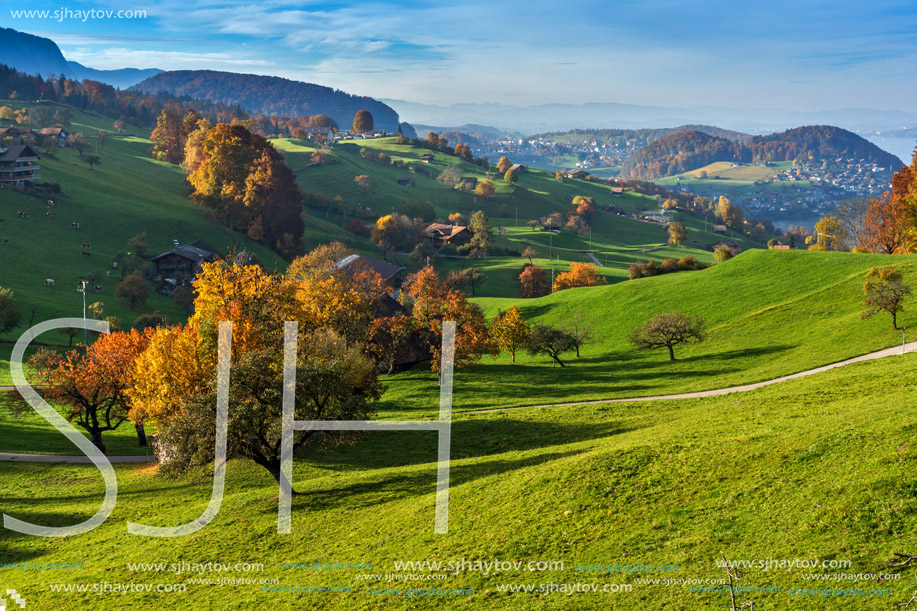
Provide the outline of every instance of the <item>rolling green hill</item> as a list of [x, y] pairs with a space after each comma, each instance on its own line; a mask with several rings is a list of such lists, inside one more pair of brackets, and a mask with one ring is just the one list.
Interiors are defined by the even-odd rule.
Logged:
[[[571, 210], [572, 199], [578, 195], [593, 197], [598, 206], [615, 205], [629, 212], [661, 209], [656, 198], [628, 192], [616, 198], [605, 185], [566, 178], [561, 182], [555, 181], [554, 173], [530, 168], [520, 175], [517, 184], [510, 184], [480, 167], [450, 155], [435, 152], [435, 161], [431, 166], [418, 161], [429, 150], [396, 143], [394, 138], [348, 141], [335, 145], [327, 155], [328, 163], [321, 165], [310, 165], [310, 157], [317, 147], [311, 143], [292, 139], [272, 140], [273, 144], [285, 154], [288, 163], [297, 173], [297, 180], [304, 191], [323, 194], [329, 199], [339, 196], [352, 205], [367, 207], [379, 215], [392, 213], [406, 200], [425, 200], [433, 203], [439, 217], [444, 218], [455, 211], [468, 215], [483, 208], [495, 227], [505, 228], [507, 235], [497, 238], [496, 247], [520, 253], [526, 246], [533, 246], [539, 253], [537, 265], [566, 272], [570, 262], [594, 262], [586, 253], [592, 252], [601, 264], [600, 271], [610, 283], [627, 278], [626, 266], [636, 261], [693, 255], [704, 262], [713, 261], [709, 246], [724, 238], [711, 232], [714, 219], [676, 211], [675, 219], [684, 222], [688, 230], [687, 242], [681, 247], [668, 247], [665, 227], [599, 210], [593, 219], [591, 235], [578, 236], [566, 231], [558, 235], [531, 230], [524, 223], [557, 211], [565, 213]], [[379, 256], [379, 250], [367, 240], [359, 239], [340, 229], [351, 216], [326, 210], [310, 210], [306, 220], [306, 246], [339, 238], [354, 249]], [[491, 256], [477, 263], [488, 277], [480, 291], [487, 296], [511, 297], [518, 294], [517, 276], [524, 261], [517, 256]], [[435, 179], [449, 165], [459, 166], [463, 175], [494, 180], [497, 196], [490, 200], [481, 200], [468, 191], [452, 189]], [[394, 160], [411, 163], [413, 171], [372, 162], [359, 155], [361, 147], [385, 153]], [[761, 247], [759, 243], [730, 230], [729, 237], [747, 248]], [[363, 193], [353, 180], [356, 175], [368, 175], [373, 183], [368, 193]], [[437, 263], [445, 271], [467, 265], [463, 258]], [[415, 186], [400, 186], [395, 181], [400, 175], [413, 179]], [[395, 257], [402, 264], [416, 269], [417, 263], [403, 255]]]
[[[76, 290], [78, 279], [93, 270], [98, 273], [103, 292], [88, 294], [88, 302], [103, 301], [107, 315], [116, 315], [128, 326], [140, 313], [160, 310], [176, 322], [185, 318], [171, 300], [156, 294], [151, 296], [146, 307], [132, 311], [113, 294], [118, 277], [111, 264], [116, 253], [128, 251], [128, 239], [146, 231], [149, 256], [172, 248], [174, 239], [184, 244], [199, 239], [224, 252], [233, 247], [249, 249], [258, 255], [267, 267], [272, 267], [281, 260], [271, 251], [217, 224], [189, 200], [181, 168], [152, 160], [149, 155], [149, 134], [132, 127], [130, 136], [118, 137], [110, 119], [74, 111], [70, 131], [83, 132], [94, 147], [96, 133], [104, 130], [109, 136], [97, 151], [103, 162], [92, 169], [70, 148], [61, 149], [53, 156], [41, 155], [41, 182], [60, 184], [62, 191], [53, 208], [54, 218], [46, 217], [46, 201], [14, 191], [0, 189], [0, 238], [10, 240], [0, 247], [0, 286], [12, 288], [23, 312], [22, 324], [2, 339], [13, 340], [26, 328], [33, 311], [36, 322], [64, 316], [82, 316], [82, 296]], [[67, 342], [60, 336], [48, 336], [40, 340], [54, 343]], [[81, 256], [84, 242], [92, 245], [90, 258]], [[18, 218], [16, 211], [29, 211], [28, 220]], [[54, 287], [45, 287], [44, 279], [55, 279]], [[69, 227], [74, 221], [80, 224], [78, 231]], [[111, 279], [105, 276], [108, 270], [113, 270]]]
[[[518, 355], [514, 365], [507, 354], [495, 360], [487, 357], [468, 371], [456, 385], [455, 408], [464, 410], [565, 401], [663, 394], [719, 388], [774, 378], [891, 346], [901, 341], [901, 331], [892, 331], [889, 316], [860, 320], [861, 286], [870, 267], [891, 264], [901, 265], [912, 286], [917, 282], [917, 258], [801, 251], [751, 250], [704, 271], [678, 273], [598, 287], [573, 289], [531, 300], [485, 298], [477, 300], [489, 316], [518, 304], [527, 319], [557, 325], [569, 324], [574, 315], [591, 324], [594, 336], [578, 360], [571, 353], [567, 368], [552, 367], [549, 358]], [[658, 312], [678, 311], [701, 316], [708, 322], [708, 340], [676, 349], [677, 361], [669, 362], [667, 353], [635, 351], [627, 340], [631, 330]], [[420, 365], [395, 377], [384, 399], [386, 407], [411, 413], [431, 408], [430, 395], [436, 391], [436, 377]], [[899, 324], [909, 327], [917, 325], [917, 307], [909, 306]]]
[[[845, 569], [745, 569], [737, 602], [753, 600], [756, 608], [802, 611], [814, 609], [881, 610], [911, 599], [914, 569], [890, 569], [895, 553], [911, 553], [916, 524], [914, 429], [914, 390], [906, 381], [917, 364], [917, 355], [907, 355], [849, 367], [752, 392], [709, 399], [540, 409], [457, 416], [452, 429], [449, 534], [433, 535], [436, 435], [422, 432], [369, 433], [353, 445], [302, 451], [295, 463], [292, 535], [277, 535], [277, 486], [266, 472], [249, 461], [230, 460], [221, 511], [209, 526], [189, 537], [143, 539], [126, 533], [125, 521], [169, 527], [198, 518], [211, 497], [211, 468], [173, 479], [144, 466], [116, 465], [120, 495], [113, 515], [103, 526], [85, 535], [59, 539], [6, 535], [1, 540], [4, 588], [15, 588], [34, 608], [79, 609], [205, 609], [291, 608], [306, 605], [326, 609], [492, 609], [521, 610], [677, 609], [689, 611], [730, 608], [718, 560], [796, 559], [850, 562]], [[69, 525], [92, 516], [102, 501], [102, 479], [93, 466], [2, 463], [0, 485], [5, 514], [45, 525]], [[461, 561], [554, 561], [551, 570], [399, 570], [395, 562]], [[184, 563], [264, 563], [256, 572], [200, 573], [130, 569], [128, 563]], [[91, 587], [103, 583], [186, 584], [186, 592], [109, 594], [92, 592]], [[633, 588], [615, 593], [539, 592], [543, 584], [608, 584]], [[833, 582], [834, 574], [898, 574], [888, 581]], [[17, 563], [76, 563], [69, 571], [17, 570]], [[52, 592], [48, 584], [86, 585], [87, 591]], [[319, 570], [309, 563], [339, 563], [341, 570]], [[534, 593], [504, 591], [510, 586], [532, 586]], [[828, 582], [806, 579], [812, 573], [829, 575]], [[459, 371], [457, 381], [476, 375]]]

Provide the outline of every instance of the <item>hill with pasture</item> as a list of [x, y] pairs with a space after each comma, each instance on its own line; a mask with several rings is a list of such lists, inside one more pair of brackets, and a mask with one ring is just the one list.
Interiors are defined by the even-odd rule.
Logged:
[[902, 165], [901, 160], [854, 133], [837, 127], [820, 125], [802, 127], [736, 142], [694, 130], [679, 132], [667, 135], [638, 150], [623, 166], [622, 174], [649, 180], [669, 176], [696, 169], [714, 162], [734, 162], [738, 163], [792, 161], [796, 160], [810, 162], [833, 161], [837, 159], [852, 160], [860, 164], [874, 164], [889, 176]]
[[151, 94], [163, 92], [175, 95], [239, 106], [251, 112], [274, 116], [299, 116], [323, 114], [331, 117], [343, 129], [349, 129], [357, 112], [362, 109], [369, 110], [373, 116], [375, 128], [394, 134], [399, 124], [398, 114], [387, 105], [370, 97], [354, 95], [328, 87], [278, 77], [205, 70], [180, 70], [159, 73], [135, 85], [134, 90]]
[[[146, 232], [146, 258], [172, 248], [175, 240], [183, 244], [200, 239], [225, 254], [232, 248], [254, 252], [270, 268], [281, 260], [271, 251], [217, 223], [190, 201], [182, 169], [150, 158], [149, 131], [130, 127], [125, 134], [118, 134], [109, 118], [71, 110], [70, 132], [83, 132], [91, 148], [84, 155], [97, 152], [101, 162], [91, 167], [70, 146], [48, 153], [39, 147], [41, 183], [58, 186], [61, 192], [54, 194], [50, 217], [46, 199], [7, 189], [0, 190], [0, 286], [12, 289], [23, 313], [21, 325], [2, 338], [8, 342], [18, 337], [32, 319], [38, 322], [58, 317], [82, 315], [82, 296], [76, 289], [79, 279], [92, 277], [102, 291], [88, 294], [87, 303], [103, 302], [106, 315], [115, 315], [128, 327], [139, 315], [159, 310], [174, 321], [183, 321], [186, 315], [172, 300], [153, 292], [146, 305], [132, 310], [114, 294], [119, 272], [112, 265], [118, 254], [130, 251], [127, 241], [133, 236]], [[41, 341], [66, 344], [68, 340], [56, 335]], [[19, 108], [24, 105], [4, 100], [3, 105]], [[45, 286], [45, 279], [54, 279], [54, 286]], [[16, 212], [28, 212], [28, 218], [21, 218]], [[105, 137], [100, 143], [96, 137], [101, 131]], [[71, 223], [79, 223], [79, 229], [71, 228]]]
[[[772, 558], [775, 548], [788, 558], [850, 562], [844, 573], [887, 573], [880, 595], [835, 596], [805, 571], [746, 569], [736, 601], [802, 611], [817, 597], [836, 608], [872, 611], [910, 600], [913, 589], [908, 569], [889, 567], [917, 525], [912, 481], [914, 416], [901, 408], [917, 398], [907, 379], [917, 361], [914, 354], [858, 364], [756, 390], [717, 397], [504, 409], [513, 405], [715, 388], [798, 370], [894, 343], [887, 319], [858, 320], [857, 290], [868, 267], [890, 261], [886, 255], [765, 251], [747, 253], [709, 270], [590, 289], [572, 289], [522, 305], [530, 320], [562, 322], [572, 304], [595, 317], [593, 344], [563, 369], [526, 356], [514, 365], [503, 359], [456, 371], [454, 399], [458, 407], [451, 430], [449, 536], [433, 535], [437, 438], [428, 432], [373, 432], [348, 445], [306, 445], [294, 461], [293, 535], [277, 535], [277, 483], [262, 469], [244, 458], [229, 461], [221, 511], [200, 535], [137, 546], [123, 525], [126, 520], [165, 527], [197, 519], [211, 497], [210, 466], [176, 477], [156, 476], [147, 465], [116, 465], [120, 497], [113, 519], [83, 536], [57, 539], [7, 538], [1, 543], [6, 562], [78, 562], [67, 578], [82, 583], [103, 582], [113, 569], [148, 561], [152, 549], [161, 563], [179, 562], [189, 554], [223, 555], [227, 563], [250, 561], [243, 551], [225, 558], [226, 550], [271, 549], [286, 564], [265, 564], [258, 578], [278, 580], [273, 585], [230, 589], [188, 580], [183, 596], [206, 595], [212, 604], [258, 607], [287, 596], [316, 559], [333, 558], [361, 564], [363, 569], [322, 572], [322, 586], [335, 588], [335, 608], [436, 609], [443, 603], [432, 596], [399, 594], [405, 584], [385, 581], [387, 572], [430, 573], [397, 567], [396, 562], [465, 559], [488, 532], [487, 558], [560, 562], [548, 571], [446, 571], [435, 587], [449, 592], [449, 609], [567, 609], [628, 608], [672, 608], [699, 611], [730, 604], [721, 560]], [[96, 512], [104, 487], [93, 465], [51, 464], [41, 466], [7, 463], [3, 481], [11, 490], [3, 512], [43, 524], [63, 525]], [[625, 348], [621, 337], [653, 312], [674, 308], [704, 315], [709, 320], [710, 340], [679, 352], [679, 362]], [[438, 389], [434, 373], [415, 371], [391, 377], [378, 419], [437, 419]], [[48, 452], [72, 452], [65, 439], [36, 417], [4, 414], [0, 422], [0, 452], [41, 447]], [[52, 593], [40, 571], [22, 571], [15, 582], [36, 602], [66, 608], [117, 609], [121, 599], [76, 591]], [[534, 595], [547, 583], [614, 584], [615, 592]], [[896, 257], [911, 284], [917, 279], [915, 257]], [[114, 433], [112, 447], [129, 448], [131, 430]], [[134, 572], [131, 579], [145, 583], [161, 577]], [[506, 304], [500, 300], [484, 300], [489, 313]], [[664, 577], [687, 580], [667, 586]]]

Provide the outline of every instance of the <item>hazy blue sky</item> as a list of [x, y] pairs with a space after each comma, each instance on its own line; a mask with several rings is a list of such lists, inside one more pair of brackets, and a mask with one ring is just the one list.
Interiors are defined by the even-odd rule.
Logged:
[[0, 15], [2, 25], [55, 39], [67, 57], [94, 68], [155, 67], [166, 69], [215, 69], [278, 75], [336, 87], [353, 93], [430, 103], [497, 102], [527, 105], [554, 102], [618, 102], [672, 106], [704, 105], [814, 109], [868, 107], [917, 111], [917, 2], [913, 0], [834, 1], [652, 0], [546, 2], [542, 0], [474, 2], [428, 0], [308, 2], [269, 0], [248, 3], [213, 0], [166, 0], [153, 3], [100, 0], [89, 2], [31, 0], [14, 4], [19, 8], [56, 10], [127, 9], [148, 11], [146, 19], [29, 19]]

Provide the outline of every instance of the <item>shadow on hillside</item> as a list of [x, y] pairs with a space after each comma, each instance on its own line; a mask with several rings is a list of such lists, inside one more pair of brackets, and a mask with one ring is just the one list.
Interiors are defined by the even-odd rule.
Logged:
[[[409, 496], [430, 495], [436, 490], [436, 474], [435, 463], [431, 463], [429, 468], [419, 472], [394, 475], [373, 481], [356, 483], [325, 490], [310, 491], [293, 498], [294, 518], [297, 511], [320, 510], [330, 508], [341, 510], [378, 505]], [[563, 452], [555, 452], [513, 460], [495, 460], [467, 465], [451, 465], [450, 486], [453, 490], [458, 486], [486, 477], [539, 465], [579, 454], [586, 450], [570, 450]], [[266, 507], [264, 513], [276, 513], [276, 507]], [[294, 481], [294, 486], [302, 492], [305, 488], [301, 482], [298, 487]], [[433, 511], [431, 499], [430, 518], [432, 529]]]
[[[543, 449], [612, 436], [635, 430], [634, 426], [624, 427], [619, 422], [609, 421], [590, 423], [567, 423], [532, 421], [494, 415], [489, 418], [478, 416], [468, 419], [459, 419], [453, 423], [451, 441], [451, 458], [455, 460], [536, 449]], [[296, 454], [297, 460], [303, 460], [317, 468], [338, 471], [354, 469], [374, 469], [435, 462], [437, 453], [438, 435], [435, 431], [380, 431], [359, 434], [355, 443], [326, 448], [318, 444], [300, 449]]]
[[[0, 543], [0, 558], [4, 564], [24, 562], [47, 555], [34, 547], [18, 547], [10, 545], [8, 540], [6, 543]], [[15, 577], [10, 576], [17, 573], [4, 572], [4, 589], [9, 588], [15, 588]], [[34, 539], [33, 537], [7, 531], [5, 538], [10, 539], [17, 537], [24, 540], [27, 537]], [[60, 560], [52, 559], [53, 563]], [[53, 553], [49, 549], [48, 554]]]

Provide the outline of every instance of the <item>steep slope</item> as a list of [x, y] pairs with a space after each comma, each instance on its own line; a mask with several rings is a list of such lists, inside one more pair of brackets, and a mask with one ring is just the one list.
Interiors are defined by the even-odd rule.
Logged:
[[203, 70], [185, 70], [160, 73], [136, 85], [135, 90], [150, 93], [168, 92], [175, 95], [208, 100], [240, 106], [248, 111], [270, 115], [297, 116], [323, 114], [330, 115], [342, 129], [349, 129], [358, 110], [367, 109], [373, 114], [375, 128], [395, 133], [399, 123], [398, 114], [388, 106], [369, 97], [352, 95], [342, 91], [319, 85], [300, 82], [278, 77]]
[[46, 77], [50, 75], [58, 76], [62, 74], [67, 78], [75, 80], [89, 79], [99, 81], [123, 89], [131, 86], [161, 71], [157, 69], [142, 69], [130, 68], [111, 70], [100, 70], [87, 67], [75, 61], [67, 61], [53, 40], [7, 28], [0, 28], [0, 46], [3, 50], [2, 57], [3, 63], [24, 73]]

